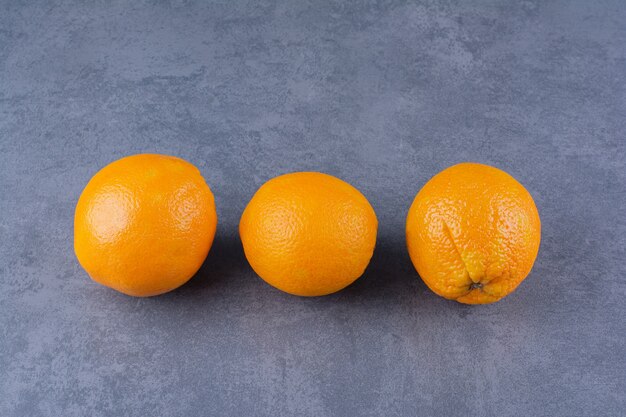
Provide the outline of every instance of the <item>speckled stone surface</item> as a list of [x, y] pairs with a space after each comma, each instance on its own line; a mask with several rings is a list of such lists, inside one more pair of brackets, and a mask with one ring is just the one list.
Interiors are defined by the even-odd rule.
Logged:
[[[623, 416], [626, 411], [626, 215], [626, 3], [619, 1], [444, 1], [440, 2], [374, 1], [69, 2], [0, 1], [0, 416], [351, 416]], [[215, 193], [219, 217], [216, 241], [201, 271], [186, 285], [170, 294], [148, 299], [130, 298], [93, 283], [79, 266], [73, 253], [73, 210], [81, 190], [97, 169], [120, 157], [144, 151], [176, 155], [197, 164]], [[494, 305], [472, 307], [441, 299], [427, 289], [412, 267], [404, 245], [404, 218], [414, 196], [432, 175], [461, 160], [492, 164], [511, 173], [533, 194], [542, 217], [543, 241], [533, 272], [514, 294]], [[367, 273], [348, 289], [329, 297], [306, 299], [286, 295], [261, 282], [246, 263], [237, 233], [238, 218], [257, 187], [273, 176], [296, 170], [322, 170], [352, 183], [366, 195], [377, 212], [380, 223], [378, 245]]]

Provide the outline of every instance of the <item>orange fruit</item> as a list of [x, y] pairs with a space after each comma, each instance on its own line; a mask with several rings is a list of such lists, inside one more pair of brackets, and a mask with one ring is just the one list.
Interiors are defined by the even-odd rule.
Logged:
[[510, 175], [496, 168], [476, 163], [462, 163], [448, 168], [433, 177], [418, 193], [409, 211], [406, 226], [406, 235], [408, 250], [412, 261], [419, 274], [428, 287], [440, 296], [469, 304], [482, 304], [495, 302], [512, 292], [530, 272], [537, 255], [540, 243], [540, 220], [534, 201], [526, 189]]
[[197, 168], [184, 160], [171, 156], [152, 154], [140, 154], [126, 157], [107, 165], [92, 177], [80, 196], [76, 208], [74, 226], [74, 246], [76, 255], [80, 263], [94, 281], [126, 294], [134, 296], [153, 296], [173, 290], [186, 282], [197, 272], [207, 255], [214, 237], [217, 221], [213, 195]]
[[260, 187], [245, 209], [241, 218], [239, 229], [245, 255], [255, 272], [270, 285], [290, 294], [304, 296], [318, 296], [333, 293], [346, 287], [362, 275], [372, 256], [376, 241], [377, 219], [373, 209], [365, 197], [353, 186], [333, 176], [316, 172], [296, 172], [273, 178]]

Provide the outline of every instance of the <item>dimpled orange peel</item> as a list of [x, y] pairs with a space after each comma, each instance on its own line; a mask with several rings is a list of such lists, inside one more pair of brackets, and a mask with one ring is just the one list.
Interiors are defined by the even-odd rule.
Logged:
[[540, 243], [540, 219], [533, 198], [522, 185], [506, 172], [493, 167], [476, 163], [462, 163], [448, 168], [436, 175], [420, 190], [410, 208], [406, 224], [406, 235], [408, 250], [412, 261], [419, 274], [428, 287], [440, 296], [469, 304], [485, 304], [497, 301], [514, 291], [530, 272], [537, 255]]
[[74, 246], [76, 255], [80, 263], [94, 281], [126, 294], [140, 297], [157, 295], [173, 290], [188, 281], [201, 266], [212, 244], [217, 224], [217, 216], [212, 192], [195, 166], [177, 157], [154, 154], [140, 154], [123, 158], [106, 166], [93, 176], [83, 191], [76, 207], [74, 227]]
[[333, 293], [346, 287], [362, 275], [372, 256], [376, 242], [377, 220], [374, 210], [364, 196], [353, 186], [333, 176], [316, 172], [296, 172], [273, 178], [260, 187], [245, 209], [241, 218], [239, 229], [246, 257], [256, 273], [269, 284], [287, 293], [302, 296], [318, 296]]

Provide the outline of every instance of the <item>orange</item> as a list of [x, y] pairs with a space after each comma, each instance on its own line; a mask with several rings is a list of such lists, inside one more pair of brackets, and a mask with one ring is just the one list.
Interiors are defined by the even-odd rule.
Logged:
[[106, 166], [93, 176], [81, 194], [76, 207], [74, 227], [74, 246], [76, 255], [80, 263], [94, 281], [126, 294], [134, 296], [151, 296], [161, 294], [176, 288], [188, 281], [201, 266], [209, 251], [215, 234], [217, 219], [213, 195], [197, 168], [184, 160], [175, 157], [153, 154], [140, 154], [123, 158]]
[[346, 287], [362, 275], [372, 256], [376, 242], [377, 220], [374, 210], [364, 196], [353, 186], [333, 176], [316, 172], [296, 172], [273, 178], [260, 187], [245, 209], [241, 218], [239, 229], [245, 255], [255, 272], [270, 285], [290, 294], [304, 296], [318, 296], [333, 293]]
[[540, 243], [540, 220], [534, 201], [526, 189], [510, 175], [496, 168], [476, 163], [462, 163], [446, 169], [430, 179], [417, 195], [409, 211], [406, 226], [406, 238], [410, 257], [419, 274], [428, 287], [440, 296], [469, 304], [482, 304], [495, 302], [512, 292], [530, 272], [537, 255]]

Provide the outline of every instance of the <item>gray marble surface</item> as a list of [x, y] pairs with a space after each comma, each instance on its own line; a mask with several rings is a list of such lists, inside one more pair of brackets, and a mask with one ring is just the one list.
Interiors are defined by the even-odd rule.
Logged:
[[[626, 412], [626, 267], [626, 165], [626, 4], [622, 1], [319, 1], [25, 2], [0, 1], [0, 416], [30, 416], [623, 416]], [[176, 155], [197, 164], [215, 193], [219, 218], [216, 241], [201, 271], [185, 287], [151, 299], [130, 298], [95, 284], [78, 265], [73, 252], [73, 210], [81, 190], [97, 169], [120, 157], [144, 151]], [[534, 196], [542, 219], [543, 241], [533, 272], [514, 294], [492, 306], [466, 306], [439, 298], [425, 287], [410, 263], [404, 243], [404, 219], [413, 197], [432, 175], [461, 160], [495, 165], [513, 174]], [[378, 245], [368, 271], [354, 285], [335, 295], [307, 300], [283, 294], [262, 282], [246, 263], [236, 231], [245, 204], [260, 185], [273, 176], [296, 170], [322, 170], [352, 183], [366, 195], [377, 212], [380, 223]]]

